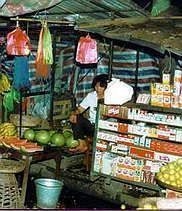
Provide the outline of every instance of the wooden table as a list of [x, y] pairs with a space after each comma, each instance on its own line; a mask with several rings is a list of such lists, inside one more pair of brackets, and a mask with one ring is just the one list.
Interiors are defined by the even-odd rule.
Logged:
[[0, 147], [0, 153], [4, 153], [8, 155], [8, 158], [23, 160], [25, 161], [25, 168], [23, 174], [22, 188], [21, 195], [22, 203], [25, 204], [25, 200], [27, 189], [27, 185], [29, 172], [31, 163], [34, 163], [46, 160], [53, 159], [54, 159], [56, 164], [55, 175], [55, 179], [60, 179], [60, 169], [62, 154], [60, 148], [53, 147], [45, 148], [44, 151], [37, 152], [31, 153], [22, 153], [17, 150], [11, 149], [13, 148]]

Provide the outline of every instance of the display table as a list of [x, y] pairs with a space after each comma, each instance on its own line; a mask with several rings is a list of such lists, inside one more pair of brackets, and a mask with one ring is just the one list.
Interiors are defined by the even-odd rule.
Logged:
[[27, 188], [28, 177], [31, 163], [34, 163], [46, 160], [53, 159], [54, 159], [56, 164], [55, 175], [55, 179], [60, 179], [60, 169], [62, 154], [60, 148], [52, 147], [45, 148], [43, 151], [39, 151], [31, 153], [23, 153], [19, 151], [12, 149], [13, 148], [0, 147], [0, 153], [3, 154], [5, 153], [9, 158], [11, 158], [19, 160], [24, 160], [25, 162], [25, 168], [23, 174], [22, 189], [21, 194], [22, 204], [26, 203], [25, 202], [25, 200]]

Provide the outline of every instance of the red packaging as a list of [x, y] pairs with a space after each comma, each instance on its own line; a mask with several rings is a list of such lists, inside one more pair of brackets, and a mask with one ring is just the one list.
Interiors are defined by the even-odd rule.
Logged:
[[131, 145], [130, 150], [130, 155], [143, 158], [154, 159], [154, 151], [149, 150], [141, 148], [136, 147], [132, 147]]

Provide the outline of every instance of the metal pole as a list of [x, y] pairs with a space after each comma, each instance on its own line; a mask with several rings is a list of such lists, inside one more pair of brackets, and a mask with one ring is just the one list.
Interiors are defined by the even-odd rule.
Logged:
[[53, 118], [54, 102], [54, 91], [55, 79], [56, 63], [56, 32], [57, 31], [53, 30], [53, 61], [51, 73], [51, 81], [50, 96], [50, 122], [52, 126], [53, 124]]
[[22, 92], [20, 92], [20, 102], [19, 106], [20, 112], [19, 110], [20, 114], [19, 127], [19, 137], [22, 138], [22, 99], [23, 101], [22, 96]]
[[138, 78], [139, 64], [139, 60], [140, 54], [139, 49], [137, 49], [136, 56], [136, 67], [135, 76], [135, 80], [134, 95], [134, 101], [135, 103], [137, 99], [137, 95], [138, 89], [137, 91], [138, 87], [137, 88], [138, 84]]
[[111, 81], [112, 75], [112, 70], [113, 56], [113, 40], [110, 41], [109, 57], [109, 62], [108, 66], [109, 64], [108, 71], [108, 80]]

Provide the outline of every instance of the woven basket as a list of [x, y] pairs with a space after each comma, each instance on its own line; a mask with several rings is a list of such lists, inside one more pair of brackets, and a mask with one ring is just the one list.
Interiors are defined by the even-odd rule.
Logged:
[[18, 184], [16, 178], [14, 174], [0, 174], [0, 208], [22, 208], [23, 206], [22, 202], [21, 201], [20, 192], [18, 186]]
[[161, 199], [163, 197], [144, 197], [146, 198], [142, 198], [138, 200], [138, 207], [144, 207], [145, 204], [150, 204], [154, 206], [156, 206], [157, 202], [157, 200]]
[[17, 173], [23, 171], [25, 164], [23, 161], [18, 161], [6, 159], [0, 159], [0, 208], [23, 208], [23, 206], [21, 198], [17, 180], [16, 181], [15, 173]]
[[[27, 127], [32, 127], [40, 125], [42, 120], [40, 120], [42, 119], [38, 117], [34, 117], [30, 115], [22, 115], [22, 126]], [[20, 115], [18, 114], [11, 114], [10, 117], [10, 122], [14, 124], [16, 126], [20, 126]]]

